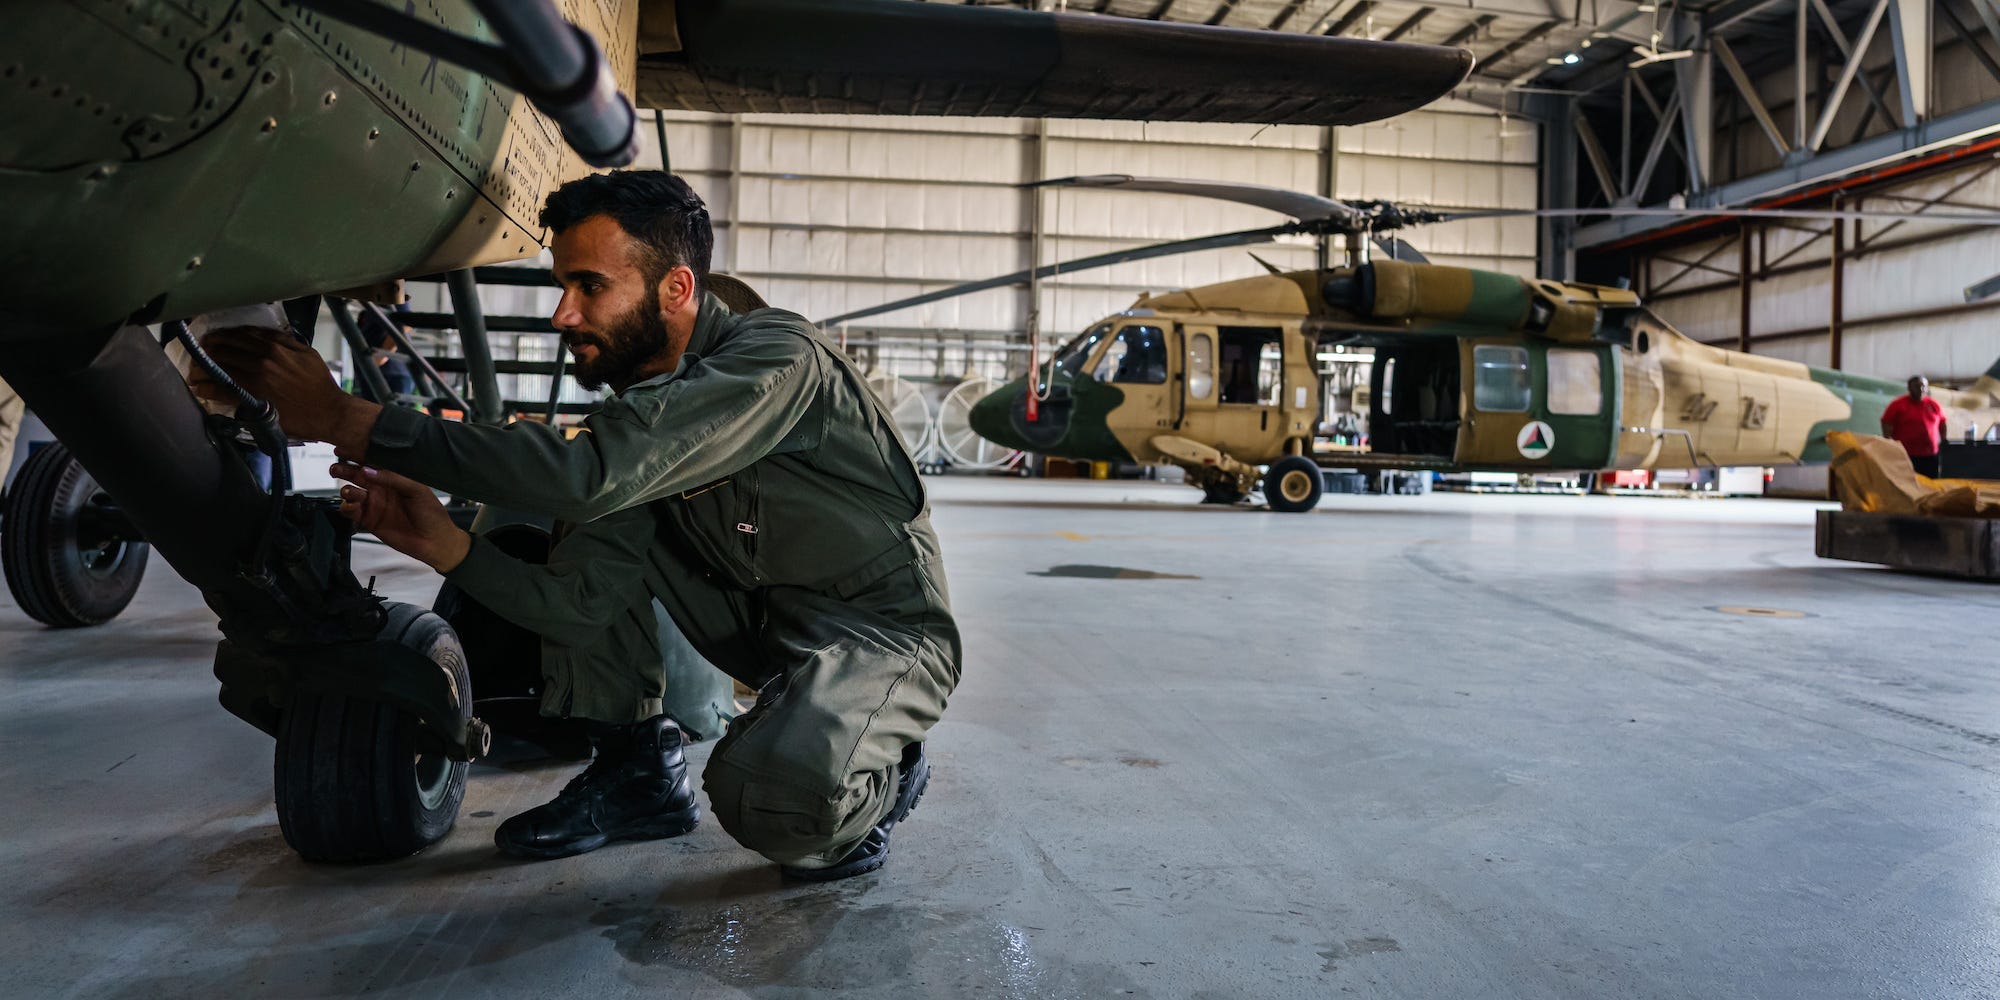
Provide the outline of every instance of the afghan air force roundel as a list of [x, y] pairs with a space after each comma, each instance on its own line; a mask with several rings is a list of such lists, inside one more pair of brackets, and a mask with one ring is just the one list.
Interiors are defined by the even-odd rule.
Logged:
[[1525, 457], [1531, 459], [1540, 459], [1548, 455], [1553, 448], [1555, 441], [1554, 430], [1544, 421], [1530, 421], [1521, 430], [1517, 436], [1517, 450]]

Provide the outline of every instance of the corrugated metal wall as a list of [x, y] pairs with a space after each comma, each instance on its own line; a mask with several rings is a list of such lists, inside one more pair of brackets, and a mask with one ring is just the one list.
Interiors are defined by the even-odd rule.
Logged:
[[[1217, 201], [1162, 195], [1024, 189], [1034, 179], [1101, 173], [1239, 181], [1353, 198], [1395, 198], [1448, 208], [1536, 207], [1538, 140], [1533, 123], [1498, 119], [1482, 108], [1446, 103], [1385, 123], [1346, 129], [949, 118], [665, 114], [669, 163], [707, 199], [717, 226], [714, 268], [744, 277], [772, 303], [815, 319], [976, 279], [1133, 246], [1281, 223], [1275, 213]], [[891, 373], [919, 376], [1002, 375], [1023, 370], [1031, 313], [1038, 309], [1045, 344], [1062, 340], [1142, 294], [1262, 273], [1250, 251], [1283, 268], [1312, 267], [1317, 253], [1313, 240], [1298, 237], [1272, 246], [1207, 252], [1126, 264], [1043, 281], [1036, 303], [1024, 286], [1002, 288], [857, 321], [844, 331], [857, 355]], [[1537, 245], [1532, 220], [1477, 220], [1414, 231], [1410, 239], [1437, 261], [1530, 274]], [[483, 296], [489, 312], [545, 315], [555, 304], [552, 289], [489, 289]], [[546, 380], [522, 377], [502, 390], [522, 399], [546, 392]], [[660, 163], [650, 120], [642, 163]], [[428, 288], [419, 290], [418, 309], [431, 307]]]

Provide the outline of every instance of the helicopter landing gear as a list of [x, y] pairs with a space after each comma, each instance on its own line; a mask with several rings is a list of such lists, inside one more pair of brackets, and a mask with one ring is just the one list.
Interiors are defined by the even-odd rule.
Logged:
[[[442, 838], [454, 826], [465, 791], [468, 761], [453, 758], [428, 732], [420, 718], [384, 701], [335, 693], [297, 690], [279, 717], [274, 765], [276, 811], [285, 841], [307, 861], [342, 863], [385, 861], [413, 854]], [[433, 612], [408, 604], [388, 602], [379, 642], [407, 649], [415, 663], [427, 661], [443, 673], [454, 693], [468, 692], [470, 681], [462, 648], [450, 625]], [[478, 725], [471, 717], [472, 700], [460, 696], [456, 710], [460, 723]]]
[[1310, 458], [1296, 455], [1283, 458], [1271, 464], [1264, 480], [1264, 494], [1270, 509], [1279, 512], [1304, 512], [1313, 509], [1319, 501], [1324, 491], [1324, 479], [1319, 466]]
[[1202, 503], [1206, 505], [1233, 505], [1246, 499], [1247, 494], [1237, 489], [1233, 481], [1213, 482], [1201, 487], [1203, 491]]
[[1219, 468], [1214, 465], [1181, 465], [1185, 472], [1185, 482], [1203, 491], [1202, 505], [1235, 505], [1247, 499], [1255, 482], [1252, 468], [1253, 478], [1246, 480], [1242, 475]]
[[4, 530], [0, 530], [0, 558], [10, 593], [23, 611], [40, 623], [60, 629], [98, 625], [117, 616], [132, 600], [145, 572], [150, 550], [122, 512], [64, 445], [53, 443], [37, 449], [23, 465], [5, 505]]

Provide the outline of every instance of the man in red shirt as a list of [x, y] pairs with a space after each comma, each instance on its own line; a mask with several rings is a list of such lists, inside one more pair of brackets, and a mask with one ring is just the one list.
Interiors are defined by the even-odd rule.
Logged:
[[1928, 396], [1928, 380], [1922, 376], [1914, 376], [1908, 380], [1908, 396], [1895, 398], [1885, 409], [1880, 419], [1884, 435], [1896, 439], [1906, 449], [1916, 473], [1934, 478], [1940, 475], [1938, 454], [1946, 420], [1942, 407]]

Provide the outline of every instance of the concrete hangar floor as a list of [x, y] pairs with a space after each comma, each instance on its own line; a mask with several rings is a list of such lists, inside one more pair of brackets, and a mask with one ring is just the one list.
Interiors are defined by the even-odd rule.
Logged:
[[[2000, 589], [1814, 560], [1809, 503], [1529, 496], [1333, 497], [1308, 516], [1192, 506], [1193, 491], [1159, 484], [1027, 482], [942, 478], [930, 481], [970, 655], [962, 688], [932, 742], [937, 777], [882, 873], [828, 886], [791, 886], [708, 822], [688, 837], [532, 865], [500, 860], [489, 841], [498, 820], [553, 795], [572, 766], [478, 766], [456, 831], [413, 859], [356, 869], [303, 864], [281, 842], [269, 800], [270, 741], [217, 708], [208, 671], [214, 624], [189, 587], [158, 571], [123, 617], [97, 630], [51, 632], [0, 606], [0, 921], [0, 993], [12, 996], [581, 996], [806, 997], [834, 988], [880, 997], [1979, 997], [2000, 991], [1995, 841], [2000, 819], [2000, 695], [1986, 650]], [[363, 545], [357, 556], [392, 597], [428, 602], [436, 579], [389, 551]], [[1731, 604], [1799, 612], [1797, 617], [1727, 615]]]

